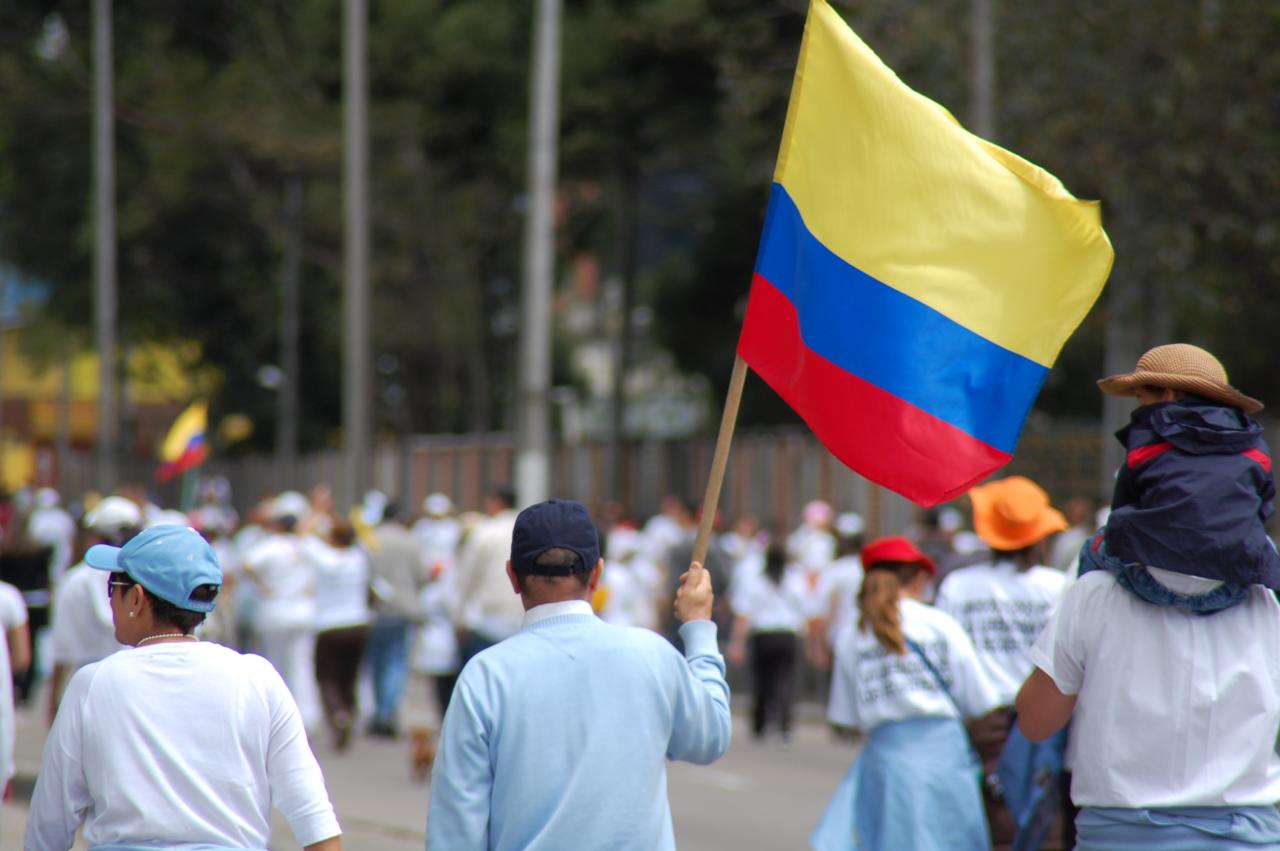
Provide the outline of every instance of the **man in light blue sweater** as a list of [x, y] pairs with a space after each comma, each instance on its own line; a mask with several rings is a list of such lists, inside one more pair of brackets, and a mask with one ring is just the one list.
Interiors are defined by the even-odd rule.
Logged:
[[640, 851], [675, 848], [666, 784], [666, 759], [708, 764], [721, 756], [729, 745], [731, 728], [729, 692], [711, 618], [713, 594], [708, 573], [695, 563], [682, 578], [675, 604], [685, 650], [683, 658], [662, 636], [646, 630], [605, 624], [594, 615], [589, 602], [604, 570], [594, 525], [585, 508], [576, 502], [553, 500], [526, 508], [516, 519], [507, 574], [526, 611], [520, 632], [474, 657], [463, 669], [445, 717], [432, 777], [426, 847], [443, 851], [538, 849], [634, 849]]

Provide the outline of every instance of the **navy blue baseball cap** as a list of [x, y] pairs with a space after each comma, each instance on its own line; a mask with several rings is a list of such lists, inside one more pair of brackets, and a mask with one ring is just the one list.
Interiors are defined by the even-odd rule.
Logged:
[[[511, 559], [513, 568], [518, 575], [566, 576], [590, 572], [600, 560], [600, 550], [596, 528], [586, 508], [576, 501], [553, 499], [527, 507], [517, 515], [512, 537]], [[536, 560], [547, 551], [559, 548], [571, 551], [579, 557], [579, 563], [571, 566], [548, 566], [536, 564]]]
[[213, 550], [202, 536], [191, 527], [175, 525], [157, 525], [143, 531], [121, 547], [100, 544], [89, 548], [84, 561], [91, 567], [106, 571], [124, 572], [154, 595], [182, 609], [206, 613], [214, 610], [215, 602], [192, 600], [191, 595], [200, 585], [222, 585], [223, 575]]

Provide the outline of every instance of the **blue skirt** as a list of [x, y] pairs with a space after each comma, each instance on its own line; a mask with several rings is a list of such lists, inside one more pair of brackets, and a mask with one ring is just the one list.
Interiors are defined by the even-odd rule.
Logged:
[[848, 771], [809, 839], [814, 851], [935, 851], [985, 851], [991, 847], [978, 780], [979, 768], [972, 755], [963, 725], [958, 719], [930, 717], [884, 724], [872, 731], [865, 746]]
[[1154, 809], [1139, 809], [1084, 807], [1076, 818], [1077, 851], [1143, 851], [1156, 847], [1164, 851], [1200, 851], [1204, 849], [1237, 849], [1253, 851], [1263, 847], [1280, 847], [1280, 814], [1275, 807], [1205, 807]]
[[[153, 842], [142, 845], [129, 845], [129, 843], [109, 842], [104, 845], [91, 845], [87, 851], [165, 851], [165, 848], [172, 848], [172, 845], [157, 845]], [[188, 845], [183, 842], [182, 851], [265, 851], [265, 848], [235, 848], [222, 845]]]
[[[173, 845], [150, 842], [144, 844], [118, 843], [107, 843], [90, 846], [89, 851], [162, 851], [173, 848]], [[265, 851], [265, 849], [237, 848], [219, 845], [205, 844], [191, 844], [183, 843], [181, 847], [185, 851]]]

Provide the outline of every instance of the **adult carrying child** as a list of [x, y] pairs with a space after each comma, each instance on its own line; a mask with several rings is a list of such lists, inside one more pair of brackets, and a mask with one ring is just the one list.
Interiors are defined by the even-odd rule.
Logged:
[[1068, 591], [1030, 654], [1036, 667], [1017, 696], [1018, 725], [1029, 738], [1041, 739], [1071, 721], [1072, 800], [1081, 810], [1076, 820], [1078, 848], [1086, 851], [1151, 847], [1166, 849], [1244, 849], [1280, 846], [1280, 762], [1274, 750], [1280, 719], [1280, 606], [1270, 589], [1278, 585], [1280, 563], [1261, 523], [1274, 511], [1270, 457], [1257, 424], [1249, 416], [1263, 405], [1232, 388], [1221, 365], [1208, 351], [1176, 343], [1144, 353], [1133, 372], [1098, 382], [1105, 393], [1136, 396], [1141, 404], [1119, 436], [1129, 453], [1117, 479], [1113, 509], [1105, 534], [1084, 546], [1080, 578]]

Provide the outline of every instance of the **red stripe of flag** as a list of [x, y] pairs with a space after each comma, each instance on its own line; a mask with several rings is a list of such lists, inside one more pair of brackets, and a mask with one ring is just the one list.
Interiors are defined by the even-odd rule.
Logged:
[[189, 446], [182, 456], [175, 461], [161, 465], [157, 471], [156, 476], [157, 480], [162, 483], [201, 464], [206, 459], [208, 452], [206, 444], [202, 441]]
[[738, 348], [740, 356], [794, 409], [799, 412], [816, 435], [838, 459], [869, 479], [923, 505], [933, 505], [957, 497], [1010, 460], [1012, 456], [974, 438], [959, 429], [840, 368], [808, 349], [802, 338], [795, 306], [764, 277], [755, 275]]

